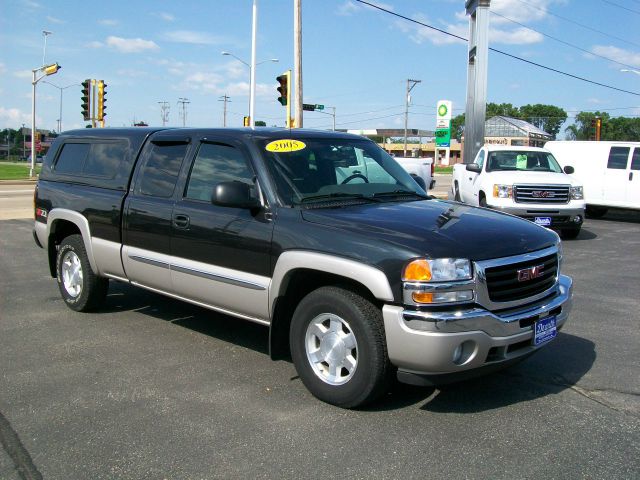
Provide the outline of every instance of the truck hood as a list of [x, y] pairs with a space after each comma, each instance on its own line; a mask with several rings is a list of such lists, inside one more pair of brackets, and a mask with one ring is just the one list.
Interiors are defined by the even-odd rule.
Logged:
[[488, 176], [487, 180], [495, 184], [511, 185], [518, 184], [529, 184], [552, 185], [556, 184], [577, 186], [581, 185], [575, 179], [563, 173], [524, 171], [496, 171], [494, 172], [488, 172]]
[[559, 239], [556, 234], [525, 220], [506, 214], [453, 202], [434, 200], [407, 202], [392, 202], [333, 208], [302, 210], [302, 216], [305, 221], [346, 232], [353, 238], [366, 235], [368, 244], [375, 236], [383, 243], [412, 252], [416, 256], [425, 256], [433, 258], [453, 257], [480, 260], [510, 256], [538, 250], [554, 245]]

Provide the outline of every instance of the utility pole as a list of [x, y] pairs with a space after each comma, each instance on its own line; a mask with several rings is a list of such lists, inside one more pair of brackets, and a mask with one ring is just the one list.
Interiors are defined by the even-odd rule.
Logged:
[[22, 123], [23, 145], [23, 157], [26, 158], [26, 138], [25, 125], [26, 124]]
[[257, 0], [253, 0], [252, 17], [252, 49], [250, 71], [250, 102], [249, 123], [252, 128], [255, 124], [255, 108], [256, 86], [256, 61], [257, 21], [258, 9], [257, 4]]
[[218, 101], [224, 102], [223, 105], [223, 127], [226, 127], [227, 111], [227, 103], [231, 101], [229, 96], [225, 94], [226, 95], [221, 96]]
[[303, 128], [303, 91], [302, 68], [302, 31], [301, 0], [294, 0], [294, 72], [295, 94], [295, 119], [294, 124], [296, 128]]
[[488, 60], [488, 32], [490, 0], [466, 0], [466, 12], [470, 17], [470, 30], [468, 45], [468, 63], [467, 92], [465, 121], [463, 163], [472, 163], [484, 142], [486, 107]]
[[332, 117], [333, 115], [333, 131], [337, 130], [336, 129], [336, 107], [329, 107], [332, 108], [333, 112]]
[[162, 125], [163, 127], [167, 125], [168, 120], [168, 116], [170, 108], [169, 102], [165, 101], [159, 101], [158, 104], [160, 104]]
[[177, 103], [182, 104], [182, 111], [183, 127], [187, 126], [186, 125], [186, 118], [187, 114], [186, 109], [186, 105], [190, 103], [190, 102], [187, 98], [181, 97], [180, 96]]
[[410, 100], [410, 93], [415, 86], [419, 83], [422, 81], [420, 80], [407, 79], [405, 110], [404, 143], [403, 156], [407, 158], [407, 145], [408, 123], [408, 111]]

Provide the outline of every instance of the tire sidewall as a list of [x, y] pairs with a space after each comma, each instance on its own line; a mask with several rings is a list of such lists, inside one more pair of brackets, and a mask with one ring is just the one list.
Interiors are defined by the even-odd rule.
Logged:
[[[83, 308], [87, 300], [87, 268], [90, 268], [85, 259], [84, 247], [80, 245], [76, 238], [66, 238], [59, 247], [56, 263], [57, 280], [61, 295], [66, 304], [73, 310], [79, 310]], [[76, 254], [80, 261], [83, 274], [82, 287], [82, 291], [78, 296], [74, 297], [68, 293], [64, 285], [61, 271], [63, 259], [67, 252], [72, 252]]]
[[[295, 310], [292, 321], [290, 336], [292, 357], [298, 373], [302, 381], [309, 391], [322, 400], [341, 406], [348, 406], [358, 402], [353, 400], [359, 397], [366, 397], [368, 393], [376, 382], [374, 365], [384, 360], [385, 352], [380, 350], [371, 331], [358, 307], [351, 303], [347, 302], [343, 296], [331, 294], [329, 290], [319, 289], [303, 299]], [[307, 328], [312, 320], [319, 315], [328, 313], [335, 314], [347, 322], [356, 339], [357, 345], [357, 366], [352, 378], [342, 385], [332, 385], [325, 382], [316, 375], [308, 359], [305, 346]]]

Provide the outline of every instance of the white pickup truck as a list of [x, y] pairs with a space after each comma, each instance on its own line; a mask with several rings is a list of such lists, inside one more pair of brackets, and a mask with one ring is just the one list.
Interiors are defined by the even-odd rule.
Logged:
[[455, 164], [452, 181], [452, 194], [455, 200], [469, 204], [498, 210], [528, 219], [539, 225], [558, 230], [564, 238], [577, 238], [584, 219], [585, 205], [583, 187], [570, 174], [574, 171], [572, 167], [567, 167], [563, 170], [551, 153], [547, 149], [532, 147], [498, 146], [484, 145], [478, 153], [472, 164]]
[[425, 184], [425, 190], [434, 188], [435, 184], [434, 173], [434, 160], [427, 158], [403, 157], [393, 157], [404, 169], [406, 171], [415, 178], [422, 178]]

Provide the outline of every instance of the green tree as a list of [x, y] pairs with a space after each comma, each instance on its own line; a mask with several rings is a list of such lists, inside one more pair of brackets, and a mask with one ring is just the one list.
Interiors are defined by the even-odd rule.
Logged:
[[553, 105], [537, 104], [533, 105], [527, 104], [519, 108], [519, 118], [523, 119], [555, 137], [560, 131], [562, 124], [566, 121], [567, 117], [566, 111], [559, 107]]
[[519, 112], [518, 108], [509, 103], [505, 103], [499, 104], [489, 102], [486, 106], [486, 119], [496, 116], [504, 116], [518, 118], [519, 116]]
[[459, 142], [464, 132], [465, 114], [461, 114], [452, 118], [451, 123], [451, 134], [452, 138], [456, 138]]
[[255, 121], [255, 126], [265, 127], [267, 126], [266, 122], [262, 121]]
[[601, 133], [601, 139], [604, 140], [602, 136], [607, 127], [606, 126], [609, 122], [610, 117], [608, 113], [604, 112], [581, 112], [576, 115], [574, 123], [566, 128], [565, 131], [569, 140], [589, 140], [593, 135], [591, 130], [592, 128], [592, 121], [597, 115], [602, 119], [603, 125]]

